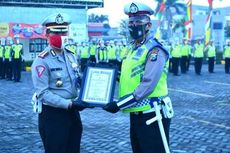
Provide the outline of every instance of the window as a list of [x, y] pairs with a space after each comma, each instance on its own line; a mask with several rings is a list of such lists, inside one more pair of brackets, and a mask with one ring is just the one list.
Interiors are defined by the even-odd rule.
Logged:
[[214, 22], [213, 25], [213, 29], [223, 29], [223, 24], [220, 22]]
[[44, 50], [47, 45], [47, 41], [48, 40], [44, 39], [38, 38], [40, 39], [31, 39], [29, 45], [29, 52], [33, 53], [36, 52], [40, 52]]

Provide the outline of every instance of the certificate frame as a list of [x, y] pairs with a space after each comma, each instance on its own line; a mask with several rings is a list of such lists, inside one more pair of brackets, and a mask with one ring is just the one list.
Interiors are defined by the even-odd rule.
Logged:
[[113, 98], [115, 89], [117, 73], [117, 68], [106, 66], [101, 65], [99, 66], [87, 66], [84, 71], [80, 93], [80, 98], [84, 103], [88, 103], [90, 106], [97, 107], [102, 107], [106, 105], [108, 103], [113, 101]]

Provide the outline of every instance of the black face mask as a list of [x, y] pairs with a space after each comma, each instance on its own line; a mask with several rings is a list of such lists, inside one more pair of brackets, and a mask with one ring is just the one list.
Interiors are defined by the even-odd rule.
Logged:
[[143, 24], [145, 25], [130, 26], [129, 25], [129, 30], [131, 37], [135, 40], [142, 39], [144, 36], [148, 31], [145, 30], [145, 29], [147, 25], [148, 24]]

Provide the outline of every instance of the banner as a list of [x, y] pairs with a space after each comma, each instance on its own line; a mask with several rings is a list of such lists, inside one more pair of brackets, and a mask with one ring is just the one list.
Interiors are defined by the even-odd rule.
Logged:
[[33, 24], [17, 23], [0, 23], [0, 37], [14, 37], [16, 35], [23, 39], [26, 38], [32, 39], [35, 38], [45, 38], [45, 30], [41, 25], [37, 24]]

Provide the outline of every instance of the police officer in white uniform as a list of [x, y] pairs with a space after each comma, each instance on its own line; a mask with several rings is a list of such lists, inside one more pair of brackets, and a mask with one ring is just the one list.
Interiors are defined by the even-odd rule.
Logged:
[[82, 132], [82, 126], [81, 119], [79, 113], [82, 110], [87, 107], [86, 105], [77, 100], [79, 86], [79, 82], [80, 76], [77, 60], [73, 53], [70, 50], [64, 49], [64, 45], [68, 40], [68, 26], [71, 22], [70, 18], [67, 14], [61, 13], [57, 13], [59, 14], [54, 14], [46, 18], [42, 25], [47, 28], [46, 35], [49, 42], [49, 46], [45, 50], [40, 53], [33, 63], [32, 68], [32, 78], [35, 89], [37, 96], [38, 101], [42, 102], [42, 111], [39, 115], [39, 131], [46, 153], [80, 153], [80, 144]]
[[[155, 115], [155, 110], [153, 107], [153, 102], [158, 102], [160, 107], [162, 102], [166, 98], [170, 100], [168, 96], [167, 77], [169, 54], [167, 50], [157, 41], [149, 31], [150, 31], [152, 24], [149, 16], [153, 14], [153, 10], [145, 4], [137, 2], [133, 2], [126, 5], [124, 11], [129, 17], [129, 30], [130, 34], [133, 39], [132, 50], [128, 54], [125, 60], [123, 60], [122, 64], [120, 80], [120, 89], [119, 93], [121, 98], [116, 102], [111, 102], [102, 108], [109, 112], [114, 113], [121, 111], [130, 113], [130, 136], [133, 153], [164, 153], [165, 151], [160, 132], [158, 126], [157, 121], [150, 125], [146, 125], [146, 121], [154, 117]], [[165, 133], [168, 141], [169, 137], [170, 118], [164, 116], [162, 121], [164, 126]]]

